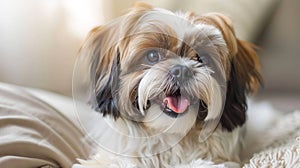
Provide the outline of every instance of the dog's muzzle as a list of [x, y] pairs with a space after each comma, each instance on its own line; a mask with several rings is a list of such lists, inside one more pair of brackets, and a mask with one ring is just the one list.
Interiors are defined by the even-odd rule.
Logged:
[[182, 85], [183, 84], [193, 76], [192, 72], [187, 66], [181, 65], [174, 65], [169, 71], [169, 73], [177, 84], [179, 86], [175, 92], [167, 93], [166, 92], [166, 96], [163, 100], [163, 102], [161, 106], [162, 111], [169, 116], [174, 118], [180, 116], [184, 115], [186, 111], [187, 112], [190, 105], [190, 100], [187, 95], [182, 94], [180, 90], [180, 85]]

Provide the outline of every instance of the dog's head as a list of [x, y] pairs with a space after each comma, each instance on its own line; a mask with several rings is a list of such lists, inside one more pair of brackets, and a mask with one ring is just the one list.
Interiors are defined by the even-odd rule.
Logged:
[[143, 3], [139, 3], [124, 16], [107, 25], [101, 26], [92, 30], [80, 51], [82, 56], [91, 58], [90, 70], [92, 83], [91, 90], [92, 94], [90, 102], [95, 110], [106, 116], [111, 116], [116, 119], [121, 118], [131, 120], [144, 126], [149, 129], [160, 130], [174, 126], [171, 132], [182, 133], [187, 131], [190, 127], [189, 123], [199, 123], [211, 120], [218, 119], [224, 129], [230, 131], [245, 122], [246, 102], [246, 94], [255, 91], [261, 81], [261, 77], [259, 73], [259, 61], [251, 43], [237, 39], [230, 19], [222, 14], [214, 13], [203, 15], [197, 15], [193, 13], [181, 13], [175, 14], [169, 11], [155, 8]]

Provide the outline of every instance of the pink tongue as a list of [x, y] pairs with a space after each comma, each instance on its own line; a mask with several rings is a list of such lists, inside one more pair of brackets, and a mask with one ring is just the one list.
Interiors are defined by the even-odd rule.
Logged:
[[164, 98], [163, 102], [166, 103], [167, 103], [168, 108], [169, 108], [175, 112], [178, 113], [183, 113], [187, 108], [190, 104], [189, 100], [186, 99], [186, 98], [179, 96], [177, 97], [168, 97]]

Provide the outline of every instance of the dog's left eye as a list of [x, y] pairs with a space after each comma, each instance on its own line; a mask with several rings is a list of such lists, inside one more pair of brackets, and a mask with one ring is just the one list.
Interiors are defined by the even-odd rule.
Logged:
[[157, 63], [159, 60], [160, 62], [161, 56], [159, 52], [160, 51], [154, 50], [150, 50], [152, 51], [148, 51], [146, 54], [146, 58], [147, 62], [151, 63], [152, 64]]
[[209, 54], [207, 53], [201, 53], [199, 56], [197, 53], [197, 61], [205, 65], [207, 65], [209, 62]]

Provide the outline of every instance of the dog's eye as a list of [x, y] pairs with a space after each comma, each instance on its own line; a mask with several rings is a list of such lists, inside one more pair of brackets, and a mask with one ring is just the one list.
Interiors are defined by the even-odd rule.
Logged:
[[149, 63], [154, 64], [152, 63], [157, 63], [160, 59], [161, 56], [160, 55], [159, 51], [155, 50], [150, 50], [152, 51], [148, 51], [146, 54], [146, 59]]
[[205, 65], [209, 63], [209, 54], [207, 53], [202, 53], [199, 55], [197, 55], [197, 61]]

